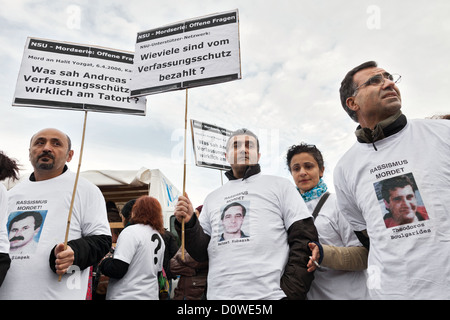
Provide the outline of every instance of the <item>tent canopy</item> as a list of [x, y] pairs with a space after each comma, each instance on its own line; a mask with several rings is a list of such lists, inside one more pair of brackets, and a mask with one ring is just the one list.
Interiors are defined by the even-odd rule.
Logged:
[[80, 175], [91, 182], [98, 186], [104, 195], [106, 201], [112, 201], [116, 203], [116, 205], [121, 206], [131, 199], [135, 199], [144, 195], [149, 195], [149, 191], [151, 179], [151, 170], [144, 168], [138, 170], [92, 170], [81, 172]]
[[144, 195], [149, 195], [156, 198], [160, 202], [163, 213], [164, 226], [175, 233], [172, 229], [170, 217], [173, 215], [174, 208], [178, 199], [180, 192], [159, 169], [148, 169], [143, 167], [138, 170], [92, 170], [80, 172], [81, 176], [98, 186], [103, 194], [106, 201], [114, 201], [120, 210], [126, 202]]
[[175, 206], [178, 197], [181, 193], [162, 173], [159, 169], [151, 170], [143, 167], [138, 170], [92, 170], [81, 172], [80, 175], [98, 186], [104, 195], [106, 201], [114, 201], [118, 206], [124, 204], [131, 199], [135, 199], [143, 195], [149, 195], [157, 198], [163, 208], [171, 208]]

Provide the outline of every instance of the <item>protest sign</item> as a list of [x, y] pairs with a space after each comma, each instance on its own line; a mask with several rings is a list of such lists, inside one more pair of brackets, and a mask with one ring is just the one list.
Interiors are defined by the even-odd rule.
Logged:
[[219, 83], [240, 79], [241, 77], [238, 10], [235, 10], [184, 21], [163, 27], [138, 33], [137, 37], [132, 80], [130, 85], [132, 97]]
[[117, 113], [141, 115], [145, 115], [146, 103], [146, 98], [130, 97], [129, 83], [132, 72], [132, 66], [134, 54], [130, 52], [91, 46], [33, 38], [28, 37], [26, 43], [12, 106], [40, 107]]
[[193, 144], [196, 165], [206, 167], [217, 169], [227, 170], [231, 169], [230, 165], [227, 162], [225, 157], [226, 149], [226, 143], [233, 132], [220, 127], [191, 119], [191, 124]]

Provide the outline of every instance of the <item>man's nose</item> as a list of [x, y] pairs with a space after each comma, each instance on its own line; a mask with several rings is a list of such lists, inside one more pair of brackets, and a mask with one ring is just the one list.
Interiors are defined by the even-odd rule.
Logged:
[[393, 88], [395, 86], [395, 82], [394, 81], [389, 79], [385, 77], [384, 80], [383, 87], [382, 85], [383, 89], [389, 88]]
[[50, 142], [48, 142], [44, 144], [43, 149], [45, 151], [52, 151], [53, 149], [53, 148]]

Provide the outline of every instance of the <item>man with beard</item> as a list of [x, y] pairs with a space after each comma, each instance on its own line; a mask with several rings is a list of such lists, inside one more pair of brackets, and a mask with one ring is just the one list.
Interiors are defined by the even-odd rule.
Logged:
[[[197, 220], [192, 204], [187, 195], [179, 197], [174, 213], [177, 219], [174, 225], [180, 233], [181, 221], [185, 220], [186, 251], [197, 261], [209, 261], [207, 300], [220, 300], [305, 299], [313, 278], [312, 260], [318, 258], [314, 253], [311, 260], [308, 244], [312, 242], [318, 242], [318, 236], [313, 219], [304, 202], [291, 182], [284, 178], [268, 175], [262, 175], [258, 162], [260, 158], [259, 141], [256, 135], [247, 129], [238, 129], [229, 137], [226, 149], [226, 158], [232, 169], [226, 173], [228, 182], [208, 195], [203, 204], [202, 213]], [[235, 201], [245, 203], [245, 214], [250, 231], [246, 238], [236, 238], [221, 242], [222, 212], [227, 211], [226, 206]]]
[[[56, 129], [43, 129], [32, 137], [29, 150], [29, 158], [34, 170], [30, 177], [12, 188], [8, 193], [9, 199], [8, 208], [10, 224], [14, 216], [25, 210], [39, 211], [45, 217], [34, 252], [20, 253], [11, 253], [11, 267], [0, 290], [0, 299], [85, 299], [88, 285], [89, 267], [99, 262], [109, 250], [111, 243], [111, 234], [108, 222], [104, 197], [97, 187], [83, 178], [79, 177], [72, 207], [72, 213], [68, 241], [66, 250], [63, 242], [71, 204], [76, 175], [68, 169], [66, 162], [70, 162], [74, 154], [69, 136]], [[57, 281], [60, 274], [63, 279]]]

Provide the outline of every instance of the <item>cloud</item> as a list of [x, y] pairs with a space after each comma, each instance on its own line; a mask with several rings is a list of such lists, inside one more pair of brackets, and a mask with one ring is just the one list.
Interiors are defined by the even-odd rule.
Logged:
[[[332, 185], [332, 171], [339, 158], [355, 141], [353, 131], [357, 126], [340, 107], [338, 92], [340, 81], [348, 70], [367, 60], [376, 60], [383, 67], [404, 77], [400, 85], [404, 113], [410, 118], [424, 118], [434, 114], [448, 112], [449, 67], [447, 62], [450, 49], [450, 24], [447, 17], [450, 3], [444, 0], [429, 3], [421, 1], [362, 1], [358, 0], [312, 1], [273, 0], [265, 1], [128, 1], [21, 1], [1, 1], [0, 30], [2, 72], [0, 76], [0, 113], [0, 148], [23, 163], [28, 163], [27, 149], [30, 136], [43, 127], [58, 127], [71, 133], [76, 149], [80, 143], [83, 112], [10, 107], [26, 38], [30, 36], [95, 45], [133, 51], [137, 32], [155, 28], [182, 20], [238, 8], [240, 17], [240, 37], [242, 80], [191, 89], [188, 96], [188, 117], [230, 129], [245, 127], [260, 133], [264, 153], [262, 158], [263, 172], [290, 177], [284, 162], [284, 154], [289, 146], [303, 141], [317, 145], [324, 154], [326, 166], [325, 180]], [[173, 162], [173, 153], [181, 144], [179, 133], [184, 127], [185, 91], [147, 96], [147, 117], [90, 113], [88, 117], [86, 146], [82, 169], [111, 169], [120, 168], [137, 169], [142, 166], [157, 167], [181, 189], [183, 164]], [[188, 190], [197, 203], [201, 202], [208, 192], [221, 184], [220, 173], [214, 170], [195, 167], [191, 161], [188, 165]]]

